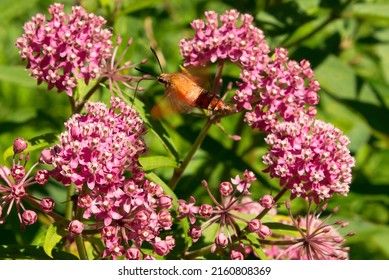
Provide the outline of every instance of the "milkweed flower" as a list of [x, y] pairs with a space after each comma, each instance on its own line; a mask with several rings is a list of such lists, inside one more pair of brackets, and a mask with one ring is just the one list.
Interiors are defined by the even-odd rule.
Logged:
[[103, 258], [117, 258], [123, 256], [131, 258], [136, 257], [130, 248], [140, 248], [145, 241], [155, 248], [154, 253], [166, 255], [174, 246], [174, 239], [163, 241], [159, 235], [161, 231], [170, 229], [172, 225], [172, 217], [168, 210], [172, 205], [172, 198], [164, 194], [162, 187], [157, 184], [146, 179], [139, 161], [140, 156], [145, 155], [147, 148], [143, 138], [146, 129], [136, 110], [116, 97], [111, 97], [111, 108], [100, 102], [88, 102], [85, 106], [86, 111], [85, 115], [75, 114], [65, 123], [66, 130], [59, 137], [61, 143], [51, 148], [51, 156], [49, 160], [54, 168], [51, 172], [51, 176], [66, 186], [72, 184], [76, 185], [77, 199], [77, 205], [82, 211], [82, 218], [88, 223], [84, 223], [85, 228], [100, 229], [102, 238], [106, 247], [102, 255]]
[[229, 61], [241, 68], [240, 81], [236, 83], [238, 88], [232, 98], [238, 111], [242, 110], [246, 111], [245, 121], [253, 128], [268, 132], [276, 124], [281, 121], [292, 121], [304, 113], [313, 118], [316, 114], [315, 106], [319, 100], [317, 92], [320, 88], [308, 61], [304, 60], [299, 62], [289, 59], [287, 50], [283, 48], [278, 48], [271, 53], [262, 30], [254, 26], [252, 16], [248, 14], [240, 14], [235, 10], [229, 10], [220, 16], [212, 11], [205, 12], [206, 21], [198, 19], [193, 21], [191, 25], [195, 32], [194, 38], [188, 39], [183, 39], [179, 42], [181, 53], [185, 60], [185, 66], [191, 65], [196, 66], [205, 66], [207, 62]]
[[[257, 204], [260, 207], [259, 203], [248, 198], [249, 190], [252, 182], [257, 181], [253, 172], [246, 170], [242, 179], [238, 176], [231, 178], [231, 182], [221, 182], [218, 189], [221, 197], [220, 203], [211, 192], [207, 182], [203, 179], [202, 184], [207, 191], [214, 205], [206, 204], [202, 204], [199, 206], [195, 206], [195, 200], [192, 196], [188, 204], [183, 200], [179, 200], [179, 206], [177, 210], [179, 219], [188, 217], [192, 225], [187, 233], [192, 239], [193, 242], [197, 242], [205, 231], [213, 224], [217, 224], [217, 231], [211, 249], [211, 253], [216, 253], [228, 247], [231, 252], [231, 259], [238, 259], [242, 256], [236, 250], [236, 244], [240, 244], [238, 232], [241, 230], [238, 225], [246, 224], [251, 229], [250, 221], [245, 219], [244, 213], [248, 213], [244, 210], [255, 208], [259, 211], [254, 213], [258, 215], [263, 208], [258, 209]], [[262, 235], [263, 240], [272, 233], [268, 232], [268, 236]]]
[[336, 128], [331, 124], [326, 123], [320, 120], [313, 120], [304, 114], [301, 118], [293, 122], [285, 122], [277, 124], [272, 131], [265, 139], [266, 143], [270, 145], [269, 150], [263, 157], [264, 164], [268, 166], [264, 171], [269, 173], [272, 178], [279, 178], [281, 186], [285, 187], [291, 191], [291, 198], [300, 197], [318, 202], [328, 199], [334, 194], [346, 196], [348, 192], [352, 177], [352, 169], [355, 165], [355, 161], [347, 147], [350, 142], [347, 136], [343, 135], [342, 131]]
[[[337, 213], [340, 207], [337, 207], [332, 211], [330, 215], [325, 218], [320, 218], [323, 211], [327, 208], [326, 204], [321, 207], [317, 206], [312, 213], [309, 213], [303, 217], [302, 216], [294, 217], [291, 212], [290, 202], [288, 200], [285, 204], [290, 216], [290, 220], [284, 222], [286, 223], [295, 226], [301, 237], [286, 237], [285, 241], [291, 241], [289, 245], [280, 245], [266, 246], [264, 251], [268, 257], [276, 259], [312, 260], [343, 260], [348, 259], [348, 254], [349, 248], [344, 246], [346, 236], [350, 237], [356, 234], [352, 232], [344, 235], [338, 233], [340, 229], [347, 227], [348, 223], [344, 221], [340, 220], [331, 223], [327, 223], [333, 214]], [[309, 205], [310, 210], [311, 205]]]
[[27, 171], [25, 167], [29, 159], [29, 155], [22, 152], [26, 150], [29, 143], [22, 138], [16, 138], [13, 146], [14, 154], [11, 168], [0, 165], [0, 224], [3, 224], [15, 205], [22, 231], [25, 227], [25, 225], [33, 225], [37, 220], [37, 213], [32, 210], [26, 209], [25, 202], [30, 203], [35, 203], [38, 209], [42, 210], [43, 212], [48, 213], [54, 208], [54, 201], [50, 198], [39, 199], [29, 192], [29, 187], [37, 184], [42, 185], [46, 184], [49, 178], [49, 172], [43, 169], [39, 170], [33, 176], [32, 174], [33, 170], [41, 163], [37, 162], [31, 166]]
[[60, 144], [53, 147], [51, 161], [54, 168], [51, 173], [54, 178], [67, 186], [72, 183], [80, 187], [85, 184], [91, 191], [95, 190], [99, 193], [109, 193], [110, 188], [114, 188], [116, 184], [123, 184], [124, 180], [123, 174], [127, 169], [135, 175], [143, 176], [140, 172], [140, 164], [138, 160], [139, 156], [143, 155], [147, 150], [143, 137], [146, 131], [142, 121], [135, 109], [121, 101], [119, 98], [111, 98], [111, 109], [101, 102], [90, 102], [86, 103], [85, 108], [87, 113], [83, 115], [79, 114], [75, 114], [65, 123], [66, 131], [59, 136]]
[[112, 35], [111, 30], [102, 28], [107, 21], [102, 17], [87, 12], [80, 6], [76, 6], [72, 7], [72, 13], [68, 14], [64, 12], [64, 5], [59, 3], [54, 3], [47, 9], [52, 18], [48, 19], [42, 14], [38, 14], [24, 25], [24, 34], [16, 40], [16, 45], [23, 60], [27, 60], [27, 69], [31, 70], [31, 76], [37, 80], [39, 84], [46, 81], [49, 90], [55, 88], [60, 92], [65, 91], [67, 95], [72, 96], [72, 90], [77, 84], [77, 79], [83, 79], [87, 85], [89, 80], [97, 77], [101, 74], [102, 60], [111, 56], [110, 52], [112, 45], [110, 39]]
[[122, 39], [119, 34], [117, 37], [116, 44], [113, 49], [112, 56], [108, 57], [108, 59], [104, 58], [102, 61], [102, 72], [100, 76], [108, 80], [109, 89], [111, 94], [113, 95], [116, 93], [121, 97], [123, 96], [123, 92], [120, 86], [121, 84], [126, 88], [133, 90], [143, 90], [143, 88], [138, 87], [138, 83], [135, 87], [132, 83], [142, 81], [142, 77], [130, 75], [128, 72], [131, 69], [136, 67], [137, 65], [145, 63], [148, 59], [144, 59], [139, 63], [135, 64], [130, 61], [123, 62], [125, 55], [132, 43], [132, 38], [127, 41], [126, 47], [119, 57], [117, 57], [119, 46], [122, 41]]

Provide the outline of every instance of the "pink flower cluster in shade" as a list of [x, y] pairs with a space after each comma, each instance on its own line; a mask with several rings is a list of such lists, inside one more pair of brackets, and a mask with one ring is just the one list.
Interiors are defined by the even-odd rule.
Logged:
[[15, 206], [22, 230], [24, 229], [26, 225], [33, 225], [37, 220], [38, 216], [36, 212], [32, 210], [27, 210], [25, 206], [25, 202], [30, 203], [34, 203], [37, 208], [39, 207], [43, 212], [48, 213], [52, 211], [55, 205], [54, 200], [50, 198], [39, 199], [29, 192], [30, 187], [36, 184], [42, 185], [46, 184], [49, 178], [49, 171], [42, 169], [38, 170], [34, 175], [31, 174], [40, 162], [35, 163], [27, 172], [25, 167], [29, 159], [29, 154], [23, 154], [29, 143], [22, 138], [16, 138], [13, 147], [14, 153], [13, 160], [11, 169], [6, 166], [0, 166], [0, 224], [3, 224], [11, 212], [12, 208]]
[[[118, 98], [111, 97], [111, 108], [100, 102], [88, 102], [85, 107], [87, 114], [75, 114], [65, 123], [66, 129], [59, 137], [61, 143], [51, 149], [52, 156], [50, 160], [54, 168], [50, 173], [53, 177], [67, 186], [74, 182], [77, 188], [78, 197], [77, 206], [82, 209], [83, 218], [90, 221], [87, 225], [96, 229], [101, 229], [106, 248], [103, 253], [103, 257], [109, 257], [115, 259], [120, 256], [133, 256], [134, 248], [138, 250], [144, 241], [150, 243], [154, 248], [155, 253], [165, 255], [174, 247], [174, 238], [164, 242], [158, 235], [161, 231], [169, 229], [172, 224], [172, 218], [168, 210], [172, 205], [172, 198], [165, 195], [162, 188], [158, 185], [146, 179], [139, 162], [139, 156], [144, 155], [147, 150], [143, 137], [146, 131], [142, 121], [135, 109], [125, 103]], [[126, 253], [130, 248], [132, 253]], [[164, 249], [160, 248], [166, 245]]]
[[292, 215], [289, 201], [286, 205], [290, 218], [284, 223], [295, 226], [300, 236], [298, 237], [285, 236], [285, 240], [293, 240], [290, 245], [268, 245], [264, 246], [264, 253], [271, 259], [305, 260], [344, 260], [349, 258], [349, 247], [343, 247], [346, 240], [345, 236], [351, 237], [356, 234], [352, 232], [345, 235], [340, 234], [338, 230], [347, 227], [349, 223], [340, 220], [330, 223], [327, 221], [340, 209], [337, 207], [332, 211], [330, 215], [325, 218], [319, 218], [323, 210], [327, 207], [326, 203], [319, 212], [317, 209], [303, 217], [299, 216], [295, 217]]
[[47, 82], [49, 90], [56, 87], [59, 92], [65, 91], [70, 96], [72, 96], [72, 90], [77, 84], [77, 79], [84, 79], [88, 85], [89, 80], [98, 77], [101, 71], [101, 65], [102, 59], [107, 58], [111, 56], [110, 52], [112, 45], [110, 39], [112, 35], [110, 30], [102, 28], [107, 21], [100, 16], [88, 13], [81, 6], [73, 6], [71, 15], [63, 12], [64, 4], [56, 3], [51, 5], [48, 11], [52, 17], [48, 21], [43, 14], [38, 14], [24, 25], [24, 34], [16, 40], [16, 45], [22, 58], [27, 60], [27, 69], [31, 70], [31, 76], [39, 81], [37, 83]]
[[291, 198], [301, 197], [319, 202], [331, 197], [334, 194], [346, 196], [349, 190], [349, 185], [352, 179], [351, 168], [355, 166], [355, 161], [347, 147], [350, 141], [339, 129], [335, 128], [332, 124], [328, 124], [320, 120], [314, 120], [303, 114], [300, 118], [292, 122], [286, 122], [280, 123], [273, 127], [273, 132], [268, 134], [265, 140], [270, 146], [269, 152], [263, 156], [263, 161], [268, 167], [264, 172], [269, 172], [271, 177], [280, 179], [280, 184], [291, 191]]
[[287, 50], [283, 48], [275, 49], [273, 56], [269, 56], [270, 51], [265, 39], [263, 31], [253, 25], [253, 16], [246, 14], [241, 15], [235, 10], [230, 10], [219, 16], [221, 23], [219, 27], [218, 15], [212, 11], [205, 12], [206, 22], [198, 19], [192, 22], [192, 27], [196, 32], [193, 38], [180, 40], [181, 53], [185, 60], [185, 65], [204, 66], [208, 62], [212, 62], [228, 60], [239, 66], [242, 70], [240, 75], [241, 81], [237, 83], [238, 88], [232, 99], [236, 104], [237, 110], [247, 110], [245, 120], [251, 127], [268, 132], [277, 123], [283, 120], [292, 121], [303, 112], [314, 118], [316, 114], [315, 106], [318, 102], [319, 98], [317, 94], [320, 85], [314, 78], [313, 72], [308, 61], [304, 60], [299, 63], [288, 58]]
[[[218, 229], [213, 243], [211, 249], [211, 253], [219, 253], [228, 247], [230, 251], [230, 259], [244, 259], [244, 252], [237, 248], [244, 247], [239, 240], [239, 231], [238, 224], [246, 224], [250, 231], [258, 233], [259, 238], [265, 239], [272, 234], [270, 229], [257, 220], [255, 225], [253, 220], [246, 220], [245, 218], [248, 213], [257, 215], [264, 209], [259, 202], [251, 200], [248, 196], [250, 194], [248, 190], [256, 178], [253, 172], [246, 170], [242, 178], [238, 175], [229, 182], [227, 181], [220, 183], [219, 187], [219, 191], [221, 198], [219, 202], [211, 192], [207, 182], [203, 179], [202, 183], [209, 195], [214, 205], [214, 206], [205, 203], [198, 206], [195, 205], [196, 201], [191, 195], [189, 202], [182, 200], [178, 200], [179, 206], [177, 210], [179, 220], [188, 217], [191, 225], [188, 234], [192, 239], [196, 243], [201, 237], [204, 231], [208, 229], [213, 224], [218, 223]], [[196, 225], [197, 218], [206, 220], [201, 225]]]

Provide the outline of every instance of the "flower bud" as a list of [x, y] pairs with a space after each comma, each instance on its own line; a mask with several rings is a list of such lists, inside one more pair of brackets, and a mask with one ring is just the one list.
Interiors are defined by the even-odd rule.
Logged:
[[22, 215], [22, 221], [24, 225], [30, 225], [34, 224], [37, 220], [37, 216], [36, 212], [35, 212], [31, 210], [26, 210]]
[[199, 226], [193, 226], [189, 229], [188, 234], [191, 237], [193, 242], [197, 242], [200, 237], [201, 237], [202, 233], [201, 227]]
[[215, 240], [215, 244], [220, 247], [224, 248], [227, 247], [228, 243], [228, 239], [226, 237], [224, 233], [220, 233], [216, 236]]
[[129, 248], [128, 250], [127, 248], [125, 255], [127, 260], [140, 260], [140, 253], [139, 249], [135, 248]]
[[155, 242], [153, 246], [153, 251], [160, 256], [166, 256], [170, 251], [168, 247], [168, 245], [165, 241], [161, 240], [160, 239], [161, 238], [156, 238], [156, 240], [159, 239], [159, 240], [160, 241]]
[[53, 163], [52, 162], [52, 154], [50, 149], [46, 148], [47, 149], [42, 150], [39, 160], [40, 163], [49, 164]]
[[84, 227], [83, 223], [82, 223], [78, 220], [72, 220], [69, 224], [68, 228], [69, 232], [73, 233], [74, 234], [78, 234], [82, 233], [83, 229], [84, 231]]
[[226, 196], [230, 195], [233, 191], [233, 188], [231, 183], [229, 182], [222, 182], [219, 187], [219, 191], [221, 195]]
[[172, 202], [173, 198], [172, 197], [167, 195], [164, 195], [160, 197], [158, 203], [160, 207], [164, 208], [168, 208], [168, 209], [172, 207]]
[[18, 154], [24, 151], [28, 146], [28, 142], [26, 141], [22, 138], [17, 138], [14, 140], [13, 147], [14, 154]]
[[45, 198], [41, 200], [40, 205], [41, 208], [43, 212], [48, 213], [52, 211], [55, 205], [55, 203], [53, 199], [49, 198]]
[[262, 225], [261, 221], [258, 219], [252, 219], [248, 224], [248, 230], [251, 232], [257, 232], [261, 229]]
[[82, 131], [79, 126], [73, 125], [75, 126], [72, 126], [70, 130], [71, 136], [73, 139], [74, 140], [81, 140], [82, 138]]
[[244, 260], [244, 256], [243, 256], [242, 252], [232, 249], [230, 253], [230, 259], [233, 260]]
[[272, 232], [269, 227], [265, 226], [267, 225], [262, 225], [262, 226], [258, 232], [258, 234], [261, 239], [265, 239], [272, 234]]
[[261, 206], [267, 209], [272, 207], [273, 206], [275, 202], [272, 196], [268, 194], [266, 195], [265, 195], [261, 198], [260, 198], [259, 202]]
[[204, 218], [208, 218], [212, 215], [213, 211], [213, 207], [211, 205], [207, 204], [202, 204], [200, 207], [199, 212], [200, 216]]

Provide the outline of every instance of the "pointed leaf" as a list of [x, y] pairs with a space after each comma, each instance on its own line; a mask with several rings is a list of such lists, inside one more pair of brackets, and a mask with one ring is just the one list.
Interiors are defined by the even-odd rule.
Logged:
[[163, 167], [171, 167], [176, 168], [177, 166], [177, 162], [174, 160], [168, 157], [164, 156], [152, 156], [148, 157], [145, 157], [139, 158], [139, 160], [144, 170], [147, 171], [154, 170], [152, 169]]
[[[45, 148], [50, 146], [58, 140], [57, 135], [53, 133], [46, 133], [48, 134], [41, 135], [27, 140], [28, 144], [28, 146], [26, 150], [25, 151], [26, 153], [31, 152], [37, 150], [42, 150]], [[4, 152], [3, 155], [3, 159], [5, 160], [13, 155], [13, 146], [9, 146]]]
[[0, 259], [4, 260], [5, 259], [20, 259], [27, 260], [25, 259], [42, 260], [49, 260], [53, 258], [57, 260], [78, 260], [78, 258], [72, 254], [63, 251], [59, 251], [53, 250], [52, 253], [53, 257], [51, 258], [46, 254], [42, 246], [29, 245], [25, 246], [17, 245], [0, 245]]
[[387, 20], [389, 21], [389, 4], [366, 3], [365, 3], [358, 3], [360, 4], [356, 4], [352, 5], [352, 11], [353, 15], [360, 18], [376, 20], [380, 19]]
[[37, 81], [29, 76], [28, 73], [23, 67], [19, 66], [11, 66], [9, 65], [5, 66], [1, 66], [0, 64], [0, 80], [3, 81], [14, 83], [20, 86], [29, 87], [37, 87]]
[[354, 70], [349, 66], [338, 58], [334, 56], [330, 56], [315, 69], [315, 76], [318, 80], [322, 88], [337, 98], [341, 98], [354, 99], [356, 96], [356, 79]]
[[53, 250], [56, 245], [61, 241], [62, 237], [65, 233], [61, 231], [65, 228], [66, 222], [67, 221], [60, 221], [50, 225], [48, 229], [46, 234], [44, 243], [43, 248], [46, 254], [52, 258], [53, 258], [52, 253]]
[[246, 244], [250, 245], [253, 250], [261, 260], [267, 260], [268, 258], [263, 251], [261, 244], [260, 245], [258, 234], [254, 233], [249, 233], [245, 236], [247, 237], [247, 241], [243, 239], [243, 243]]

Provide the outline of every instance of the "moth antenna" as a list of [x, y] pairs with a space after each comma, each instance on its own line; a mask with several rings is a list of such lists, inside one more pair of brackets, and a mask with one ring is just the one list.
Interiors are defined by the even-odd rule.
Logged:
[[138, 81], [136, 85], [133, 99], [131, 105], [131, 109], [133, 107], [135, 100], [137, 96], [137, 92], [138, 90], [139, 84], [142, 80], [142, 79]]
[[144, 74], [150, 75], [150, 76], [154, 77], [156, 76], [152, 73], [146, 71], [136, 67], [134, 69]]
[[163, 72], [163, 70], [159, 59], [155, 50], [150, 46], [150, 49], [154, 55], [157, 61], [161, 71], [162, 74]]

